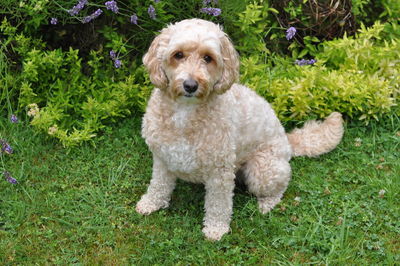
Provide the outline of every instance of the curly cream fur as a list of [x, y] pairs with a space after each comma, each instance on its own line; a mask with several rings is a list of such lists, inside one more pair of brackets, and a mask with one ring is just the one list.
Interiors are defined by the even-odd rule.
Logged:
[[[238, 79], [239, 67], [238, 56], [229, 39], [219, 26], [210, 22], [198, 19], [183, 20], [166, 28], [155, 38], [143, 60], [150, 74], [151, 80], [157, 87], [153, 92], [143, 119], [142, 134], [153, 154], [154, 161], [152, 178], [148, 189], [136, 206], [137, 212], [147, 215], [161, 208], [167, 208], [177, 178], [192, 182], [204, 184], [206, 190], [205, 203], [204, 234], [208, 239], [218, 240], [228, 231], [232, 213], [232, 203], [235, 174], [240, 169], [244, 174], [244, 181], [250, 192], [257, 196], [260, 212], [266, 213], [279, 203], [288, 185], [291, 174], [289, 161], [293, 155], [302, 155], [315, 156], [331, 150], [339, 143], [343, 134], [343, 128], [340, 114], [334, 113], [323, 123], [313, 121], [287, 135], [271, 107], [265, 100], [247, 87], [233, 83]], [[193, 94], [184, 90], [183, 82], [189, 79], [195, 80], [198, 84], [198, 88]], [[209, 56], [213, 59], [207, 61], [205, 56]]]

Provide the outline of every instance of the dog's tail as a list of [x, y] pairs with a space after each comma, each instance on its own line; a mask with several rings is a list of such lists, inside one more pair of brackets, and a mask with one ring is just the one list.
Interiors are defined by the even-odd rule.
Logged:
[[342, 115], [337, 112], [333, 112], [322, 122], [316, 121], [314, 120], [306, 122], [302, 128], [298, 128], [287, 134], [290, 143], [293, 151], [293, 156], [305, 156], [314, 157], [328, 152], [334, 149], [340, 142], [344, 133]]

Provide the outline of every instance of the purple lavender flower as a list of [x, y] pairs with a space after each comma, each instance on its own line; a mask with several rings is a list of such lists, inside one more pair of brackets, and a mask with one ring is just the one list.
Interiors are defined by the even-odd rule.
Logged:
[[155, 9], [151, 4], [148, 9], [148, 13], [151, 19], [156, 19], [156, 11]]
[[118, 13], [118, 9], [119, 11], [116, 1], [112, 0], [113, 1], [109, 1], [105, 2], [106, 9], [109, 10], [110, 10], [115, 13]]
[[203, 0], [203, 5], [207, 5], [211, 3], [212, 1], [214, 4], [218, 4], [218, 0]]
[[119, 60], [115, 51], [113, 50], [110, 51], [110, 55], [111, 59], [115, 62], [114, 63], [115, 68], [120, 68], [122, 64], [121, 60]]
[[114, 64], [115, 68], [120, 68], [122, 64], [121, 60], [117, 59], [114, 61]]
[[221, 9], [219, 8], [201, 8], [200, 12], [215, 16], [219, 16], [221, 13]]
[[16, 179], [12, 177], [10, 173], [8, 171], [5, 171], [4, 170], [3, 175], [7, 182], [14, 184], [17, 184], [18, 183]]
[[88, 23], [93, 20], [95, 19], [103, 13], [104, 12], [100, 9], [97, 9], [95, 12], [90, 15], [83, 18], [82, 23]]
[[295, 35], [297, 31], [295, 27], [289, 27], [286, 31], [286, 36], [287, 40], [291, 40]]
[[13, 153], [13, 149], [12, 148], [6, 140], [0, 139], [1, 148], [1, 152], [9, 154], [12, 154]]
[[110, 54], [111, 59], [114, 60], [117, 58], [116, 52], [113, 50], [111, 50], [109, 54]]
[[13, 152], [13, 150], [11, 146], [7, 143], [6, 145], [2, 147], [2, 151], [8, 154], [12, 154]]
[[77, 5], [76, 5], [71, 9], [67, 11], [71, 16], [75, 16], [84, 8], [87, 3], [88, 5], [88, 0], [80, 0]]
[[300, 66], [308, 65], [312, 65], [318, 61], [315, 59], [306, 60], [308, 59], [302, 59], [300, 60], [295, 60], [295, 64], [299, 65]]
[[297, 60], [296, 58], [295, 63], [297, 65], [302, 66], [306, 64], [306, 60], [305, 59]]
[[154, 0], [155, 3], [159, 3], [161, 1], [159, 0]]
[[136, 14], [133, 14], [130, 18], [130, 22], [133, 24], [137, 25], [138, 24], [137, 19], [138, 21], [138, 18]]
[[315, 59], [311, 59], [311, 61], [310, 59], [308, 63], [311, 65], [316, 63], [318, 61]]
[[14, 114], [12, 114], [10, 118], [11, 123], [18, 123], [18, 119], [16, 115]]
[[58, 21], [58, 19], [56, 18], [51, 18], [50, 23], [50, 24], [55, 25], [57, 25]]

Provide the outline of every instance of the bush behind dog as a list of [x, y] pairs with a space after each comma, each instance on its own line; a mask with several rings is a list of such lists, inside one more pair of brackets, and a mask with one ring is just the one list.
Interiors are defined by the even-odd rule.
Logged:
[[[283, 121], [303, 120], [310, 116], [323, 117], [331, 111], [337, 110], [352, 118], [364, 119], [367, 123], [372, 119], [377, 119], [391, 112], [398, 99], [399, 84], [398, 45], [399, 35], [397, 15], [399, 6], [386, 4], [382, 10], [372, 10], [368, 1], [357, 1], [352, 11], [360, 23], [369, 16], [360, 16], [365, 9], [373, 17], [380, 15], [391, 22], [368, 29], [364, 28], [357, 38], [346, 37], [323, 43], [313, 36], [303, 36], [304, 30], [298, 30], [290, 41], [285, 39], [286, 28], [279, 24], [275, 1], [205, 1], [195, 0], [179, 2], [167, 0], [159, 1], [106, 1], [61, 1], [33, 0], [29, 1], [5, 1], [0, 12], [1, 26], [0, 63], [0, 110], [4, 113], [16, 112], [20, 115], [29, 112], [32, 125], [39, 130], [60, 140], [66, 146], [75, 145], [90, 139], [116, 121], [136, 110], [143, 111], [152, 86], [141, 64], [141, 58], [151, 40], [165, 24], [187, 18], [199, 17], [223, 24], [224, 28], [231, 37], [242, 57], [242, 82], [257, 91], [271, 102]], [[293, 15], [291, 19], [303, 20], [305, 10], [295, 6], [286, 6], [286, 11]], [[296, 58], [301, 65], [295, 65]], [[387, 4], [391, 0], [381, 0]], [[302, 62], [313, 63], [306, 66]], [[103, 10], [95, 16], [98, 9]]]
[[271, 68], [272, 63], [263, 63], [263, 58], [256, 55], [242, 59], [242, 82], [254, 89], [272, 103], [276, 112], [283, 121], [295, 120], [300, 121], [312, 116], [324, 117], [333, 111], [338, 111], [352, 118], [363, 120], [367, 123], [372, 119], [378, 120], [394, 111], [399, 112], [398, 104], [400, 88], [399, 82], [400, 66], [400, 57], [399, 53], [400, 45], [398, 39], [387, 41], [381, 38], [388, 33], [383, 24], [377, 23], [371, 28], [363, 27], [357, 37], [346, 37], [322, 43], [321, 52], [317, 54], [315, 65], [298, 66], [290, 59], [275, 58], [276, 67]]

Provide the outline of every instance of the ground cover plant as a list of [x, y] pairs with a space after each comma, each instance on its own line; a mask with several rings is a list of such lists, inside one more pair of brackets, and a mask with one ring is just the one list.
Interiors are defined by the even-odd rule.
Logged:
[[[400, 2], [394, 0], [299, 1], [261, 0], [204, 0], [176, 1], [171, 0], [117, 1], [14, 0], [0, 2], [0, 170], [0, 264], [104, 264], [108, 265], [139, 264], [372, 264], [395, 265], [399, 260], [400, 209], [398, 202], [400, 184], [400, 110], [399, 106], [400, 42]], [[147, 187], [151, 174], [151, 156], [140, 136], [140, 120], [153, 87], [141, 64], [141, 58], [152, 39], [166, 24], [194, 16], [220, 23], [231, 38], [241, 56], [241, 81], [271, 102], [280, 118], [288, 129], [310, 118], [323, 118], [334, 110], [343, 113], [346, 123], [345, 139], [335, 151], [316, 159], [297, 158], [292, 161], [293, 177], [282, 202], [265, 217], [258, 212], [256, 201], [240, 185], [235, 192], [232, 231], [218, 243], [205, 242], [201, 233], [204, 200], [204, 187], [183, 182], [178, 183], [170, 208], [145, 217], [136, 214], [134, 206]]]
[[235, 190], [232, 232], [224, 237], [220, 243], [205, 241], [201, 232], [201, 221], [203, 217], [204, 187], [180, 181], [173, 195], [170, 208], [155, 213], [147, 217], [140, 216], [134, 210], [135, 204], [146, 188], [151, 176], [151, 156], [139, 134], [140, 128], [140, 119], [135, 117], [119, 124], [111, 131], [95, 140], [95, 146], [85, 144], [79, 149], [72, 149], [68, 152], [54, 141], [43, 139], [25, 124], [12, 124], [7, 120], [1, 119], [1, 132], [7, 132], [7, 139], [14, 149], [14, 153], [3, 158], [8, 170], [19, 183], [0, 182], [0, 264], [104, 264], [108, 265], [135, 264], [267, 264], [271, 263], [288, 264], [377, 264], [394, 265], [399, 259], [400, 210], [398, 203], [400, 182], [399, 173], [400, 121], [397, 116], [391, 120], [379, 123], [373, 122], [368, 127], [360, 123], [348, 123], [343, 143], [333, 152], [316, 159], [298, 158], [292, 160], [293, 178], [281, 203], [270, 213], [264, 216], [257, 211], [257, 200], [240, 187]]

